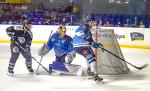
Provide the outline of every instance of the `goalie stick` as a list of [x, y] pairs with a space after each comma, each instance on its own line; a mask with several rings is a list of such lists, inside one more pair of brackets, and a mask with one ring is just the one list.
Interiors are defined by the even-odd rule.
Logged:
[[32, 56], [27, 52], [26, 51], [26, 50], [15, 41], [15, 45], [16, 44], [24, 51], [29, 55], [30, 55], [32, 59], [40, 65], [44, 70], [50, 74], [52, 73], [48, 71], [50, 70], [48, 70], [39, 62]]
[[104, 48], [105, 47], [99, 46], [102, 50], [107, 52], [112, 55], [120, 59], [122, 60], [120, 61], [123, 61], [135, 68], [139, 70], [141, 70], [149, 66], [147, 65], [149, 64], [145, 64], [139, 67], [134, 65], [127, 61], [118, 56]]
[[39, 74], [37, 73], [41, 63], [43, 58], [43, 56], [41, 56], [40, 62], [38, 63], [40, 63], [37, 68], [36, 72], [37, 76]]
[[[38, 63], [40, 63], [37, 68], [36, 73], [37, 75], [38, 73], [37, 74], [38, 70], [43, 58], [43, 56], [41, 56], [40, 62]], [[50, 37], [51, 38], [53, 31], [54, 30], [51, 30]], [[43, 46], [42, 51], [44, 48]], [[44, 44], [45, 46], [45, 43]]]

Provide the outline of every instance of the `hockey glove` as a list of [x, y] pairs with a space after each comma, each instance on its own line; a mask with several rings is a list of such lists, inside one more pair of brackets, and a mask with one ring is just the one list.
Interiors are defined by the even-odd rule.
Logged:
[[99, 43], [98, 44], [99, 47], [104, 47], [103, 44]]
[[70, 52], [68, 52], [65, 58], [65, 63], [70, 64], [71, 64], [71, 63], [76, 56], [76, 52], [74, 51]]
[[100, 47], [103, 53], [104, 51], [104, 46], [100, 43], [98, 43], [99, 49]]
[[101, 48], [102, 52], [104, 52], [103, 48], [105, 47], [100, 43], [92, 42], [91, 45], [92, 47], [97, 48]]
[[92, 41], [91, 46], [95, 48], [99, 48], [99, 43], [93, 42]]
[[6, 30], [7, 33], [9, 37], [10, 37], [14, 36], [15, 32], [14, 27], [12, 25], [10, 28], [9, 26]]
[[44, 44], [38, 51], [38, 55], [41, 56], [45, 56], [49, 51], [49, 49], [47, 47], [45, 43]]

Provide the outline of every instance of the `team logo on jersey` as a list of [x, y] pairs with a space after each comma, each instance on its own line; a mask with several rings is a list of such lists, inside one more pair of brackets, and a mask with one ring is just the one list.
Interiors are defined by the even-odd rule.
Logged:
[[15, 53], [19, 52], [19, 51], [18, 47], [13, 47], [13, 52]]
[[60, 41], [63, 43], [65, 43], [65, 40]]
[[23, 37], [18, 37], [18, 41], [22, 44], [25, 43], [25, 38]]
[[89, 54], [88, 50], [83, 50], [83, 55], [85, 55]]

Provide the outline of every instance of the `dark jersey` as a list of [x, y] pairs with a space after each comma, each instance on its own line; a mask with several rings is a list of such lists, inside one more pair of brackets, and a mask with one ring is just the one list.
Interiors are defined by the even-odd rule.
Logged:
[[32, 40], [33, 36], [32, 32], [30, 31], [16, 30], [12, 27], [8, 27], [6, 30], [7, 33], [10, 38], [11, 36], [11, 41], [12, 43], [17, 42], [20, 46], [25, 47], [30, 47], [31, 45]]

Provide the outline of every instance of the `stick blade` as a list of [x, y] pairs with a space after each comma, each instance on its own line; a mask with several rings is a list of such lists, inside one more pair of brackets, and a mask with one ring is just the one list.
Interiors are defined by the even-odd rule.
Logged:
[[141, 70], [149, 66], [147, 65], [149, 64], [144, 64], [143, 66], [139, 67], [139, 70]]

